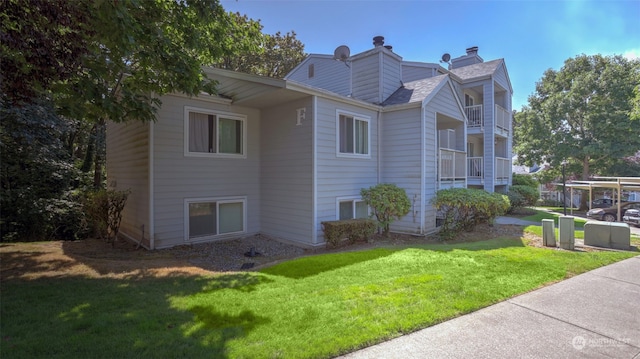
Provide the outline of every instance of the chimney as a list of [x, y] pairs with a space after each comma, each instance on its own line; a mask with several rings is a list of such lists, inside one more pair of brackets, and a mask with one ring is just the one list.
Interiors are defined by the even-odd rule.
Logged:
[[465, 49], [466, 50], [467, 56], [473, 55], [477, 55], [478, 51], [478, 47], [476, 46]]
[[384, 37], [382, 36], [377, 36], [373, 37], [373, 45], [376, 47], [383, 46], [384, 44]]

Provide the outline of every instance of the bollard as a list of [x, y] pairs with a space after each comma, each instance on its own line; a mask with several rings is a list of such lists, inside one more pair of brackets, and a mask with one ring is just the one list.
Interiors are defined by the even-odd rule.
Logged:
[[570, 250], [574, 250], [574, 246], [575, 238], [574, 239], [575, 232], [575, 228], [574, 217], [570, 216], [559, 216], [559, 246], [563, 249]]
[[542, 227], [543, 241], [543, 245], [549, 247], [556, 247], [555, 228], [553, 219], [542, 219]]

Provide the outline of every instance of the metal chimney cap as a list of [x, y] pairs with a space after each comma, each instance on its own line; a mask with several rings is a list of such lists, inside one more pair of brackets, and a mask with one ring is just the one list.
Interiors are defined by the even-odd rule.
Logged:
[[382, 36], [377, 36], [373, 37], [373, 45], [377, 47], [385, 45], [384, 44], [384, 37]]

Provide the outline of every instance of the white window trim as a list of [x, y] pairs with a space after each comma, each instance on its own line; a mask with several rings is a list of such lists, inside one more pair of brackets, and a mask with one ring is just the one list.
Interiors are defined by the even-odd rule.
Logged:
[[[371, 117], [356, 113], [348, 111], [337, 109], [336, 112], [336, 157], [348, 158], [371, 159], [371, 134], [372, 130], [371, 125]], [[344, 115], [352, 117], [356, 120], [367, 122], [368, 133], [367, 134], [367, 154], [348, 153], [344, 153], [340, 152], [340, 115]], [[354, 142], [354, 148], [355, 146], [355, 140]], [[354, 135], [355, 137], [355, 130]]]
[[[195, 198], [184, 198], [184, 236], [185, 242], [194, 242], [221, 239], [225, 239], [231, 237], [235, 237], [241, 234], [247, 234], [247, 196], [242, 196], [240, 197], [217, 197]], [[192, 203], [210, 203], [215, 202], [217, 207], [216, 210], [216, 228], [219, 228], [219, 205], [226, 203], [243, 203], [243, 230], [241, 231], [227, 233], [208, 236], [204, 236], [190, 239], [189, 234], [189, 205]]]
[[[364, 201], [361, 196], [346, 196], [344, 197], [336, 197], [336, 220], [340, 220], [340, 203], [342, 202], [351, 201], [354, 205], [352, 209], [353, 210], [352, 217], [353, 218], [355, 218], [355, 210], [356, 212], [355, 202], [364, 202]], [[369, 216], [371, 213], [371, 209], [367, 204], [367, 212]]]
[[[187, 157], [222, 158], [226, 158], [247, 159], [247, 130], [248, 124], [247, 117], [244, 115], [201, 108], [188, 106], [184, 106], [184, 115], [183, 119], [184, 125], [184, 156]], [[194, 112], [222, 117], [233, 120], [238, 120], [242, 122], [242, 154], [217, 153], [195, 152], [189, 152], [189, 113]], [[216, 138], [216, 144], [220, 143]]]
[[467, 105], [466, 102], [466, 97], [465, 100], [465, 106], [474, 106], [476, 105], [474, 96], [468, 93], [465, 93], [465, 96], [470, 98], [470, 99], [472, 103], [471, 105]]

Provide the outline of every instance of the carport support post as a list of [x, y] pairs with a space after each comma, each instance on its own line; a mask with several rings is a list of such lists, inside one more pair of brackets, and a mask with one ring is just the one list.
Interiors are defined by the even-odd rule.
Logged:
[[555, 229], [554, 224], [554, 219], [542, 219], [542, 227], [543, 241], [543, 245], [549, 247], [556, 247]]
[[575, 228], [574, 217], [570, 216], [559, 216], [559, 246], [563, 249], [570, 250], [574, 250], [574, 244], [575, 240], [574, 236], [575, 232]]

